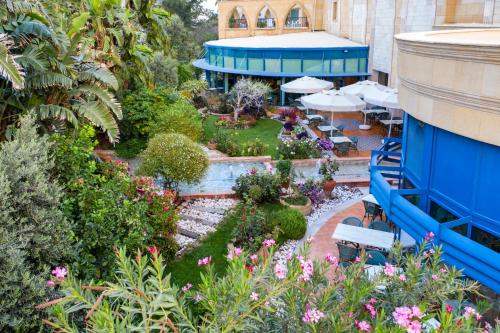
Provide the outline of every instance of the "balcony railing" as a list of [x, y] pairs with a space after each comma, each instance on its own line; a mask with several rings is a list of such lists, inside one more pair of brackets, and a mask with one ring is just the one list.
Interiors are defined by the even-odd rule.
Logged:
[[288, 28], [307, 28], [308, 26], [308, 21], [307, 17], [287, 17], [285, 24], [285, 27]]
[[248, 26], [247, 20], [245, 19], [237, 19], [231, 18], [229, 21], [229, 28], [236, 29], [246, 29]]
[[256, 23], [257, 28], [275, 28], [276, 26], [276, 22], [275, 18], [258, 18], [257, 21], [257, 25]]

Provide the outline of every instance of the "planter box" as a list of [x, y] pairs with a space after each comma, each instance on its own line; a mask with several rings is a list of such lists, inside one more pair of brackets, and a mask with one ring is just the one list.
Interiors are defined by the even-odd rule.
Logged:
[[298, 205], [294, 205], [288, 204], [285, 200], [281, 199], [280, 198], [280, 203], [291, 208], [295, 209], [299, 211], [303, 214], [305, 215], [309, 215], [311, 213], [312, 209], [312, 203], [308, 197], [307, 199], [307, 204], [302, 206]]

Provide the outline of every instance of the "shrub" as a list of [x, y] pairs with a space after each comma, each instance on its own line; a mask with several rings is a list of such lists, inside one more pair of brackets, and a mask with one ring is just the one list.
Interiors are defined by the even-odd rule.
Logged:
[[192, 104], [183, 99], [179, 99], [174, 103], [166, 106], [160, 109], [156, 117], [152, 120], [151, 129], [151, 133], [155, 134], [170, 133], [179, 133], [186, 136], [193, 141], [199, 141], [203, 133], [203, 129], [201, 116], [197, 111]]
[[307, 229], [307, 225], [306, 220], [303, 214], [296, 210], [288, 207], [277, 212], [275, 216], [275, 222], [278, 226], [285, 239], [292, 239], [296, 240], [300, 239], [304, 236]]
[[295, 195], [285, 197], [284, 200], [287, 203], [291, 205], [295, 205], [302, 206], [306, 205], [308, 201], [308, 198], [303, 194], [299, 192], [297, 194], [297, 192], [293, 194]]
[[261, 156], [265, 154], [269, 146], [261, 141], [258, 138], [250, 142], [248, 142], [241, 147], [241, 155], [246, 156]]
[[305, 138], [306, 139], [294, 140], [285, 140], [280, 143], [278, 147], [278, 152], [282, 159], [299, 159], [318, 158], [322, 155], [320, 150], [319, 150], [315, 141], [311, 139]]
[[262, 195], [258, 203], [269, 202], [276, 202], [279, 198], [281, 186], [281, 181], [279, 175], [273, 175], [266, 171], [257, 172], [253, 170], [249, 173], [240, 175], [236, 180], [236, 182], [233, 188], [237, 195], [243, 198], [247, 195], [249, 195], [250, 189], [253, 185], [258, 185], [262, 191]]
[[249, 189], [249, 193], [248, 194], [249, 198], [253, 200], [253, 202], [260, 202], [260, 201], [262, 197], [262, 188], [258, 185], [251, 185]]
[[148, 146], [142, 155], [143, 159], [138, 172], [145, 175], [152, 176], [161, 176], [164, 180], [164, 188], [177, 188], [180, 182], [193, 183], [200, 180], [204, 175], [208, 168], [208, 159], [207, 155], [199, 145], [182, 134], [171, 133], [169, 134], [158, 134], [149, 141]]
[[292, 161], [290, 160], [279, 160], [276, 165], [276, 168], [280, 175], [282, 179], [283, 180], [287, 180], [291, 178], [292, 174]]
[[234, 138], [225, 131], [218, 128], [215, 136], [214, 139], [217, 144], [217, 149], [226, 154], [232, 157], [235, 156], [240, 156], [241, 148], [239, 144], [234, 140]]
[[262, 211], [255, 206], [251, 202], [247, 201], [237, 206], [232, 213], [231, 217], [237, 219], [237, 224], [233, 232], [234, 241], [234, 245], [240, 247], [247, 249], [253, 252], [258, 250], [266, 236], [272, 231], [272, 227], [266, 223], [265, 217]]
[[156, 86], [168, 86], [173, 88], [177, 88], [178, 84], [178, 68], [179, 64], [175, 59], [169, 56], [167, 56], [162, 52], [158, 51], [153, 54], [151, 61], [148, 66], [153, 75], [153, 79]]
[[300, 182], [297, 186], [300, 192], [309, 198], [314, 205], [318, 205], [320, 203], [324, 200], [323, 189], [323, 187], [321, 183], [316, 181], [312, 178], [310, 178], [305, 181], [301, 183]]
[[331, 157], [328, 157], [327, 160], [322, 163], [319, 169], [319, 172], [322, 176], [324, 181], [328, 181], [333, 180], [333, 177], [339, 169], [339, 165], [334, 159], [333, 161]]
[[139, 154], [144, 150], [147, 145], [147, 140], [140, 138], [133, 138], [127, 141], [121, 142], [115, 145], [115, 151], [118, 157], [122, 158], [129, 159], [133, 158]]

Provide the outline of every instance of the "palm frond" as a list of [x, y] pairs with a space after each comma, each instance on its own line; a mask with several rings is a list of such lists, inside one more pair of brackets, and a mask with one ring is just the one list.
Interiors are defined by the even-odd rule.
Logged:
[[58, 105], [48, 104], [46, 105], [40, 105], [34, 110], [38, 116], [42, 120], [53, 119], [57, 119], [64, 120], [68, 122], [76, 128], [79, 126], [79, 122], [73, 111], [67, 108]]
[[67, 34], [71, 37], [72, 36], [77, 33], [81, 31], [80, 30], [84, 28], [86, 23], [90, 16], [90, 12], [84, 12], [72, 19], [71, 23], [71, 27]]
[[48, 72], [42, 72], [42, 73], [30, 76], [26, 83], [29, 88], [40, 89], [44, 89], [49, 87], [56, 86], [64, 87], [69, 89], [72, 88], [73, 82], [71, 78], [60, 73]]
[[31, 35], [41, 38], [52, 38], [52, 33], [48, 27], [44, 24], [40, 22], [34, 21], [25, 21], [20, 24], [13, 32], [14, 37], [22, 36]]
[[78, 105], [78, 113], [83, 117], [106, 132], [111, 143], [116, 143], [119, 139], [119, 132], [118, 125], [115, 119], [109, 109], [99, 102], [93, 101]]
[[0, 76], [4, 78], [11, 83], [14, 89], [23, 89], [25, 83], [24, 76], [24, 72], [22, 68], [16, 61], [13, 55], [10, 53], [10, 49], [13, 44], [6, 34], [0, 34]]
[[22, 54], [17, 56], [15, 61], [25, 68], [30, 67], [37, 71], [46, 71], [49, 64], [46, 58], [44, 57], [43, 50], [33, 44], [31, 44], [24, 50]]
[[116, 117], [120, 120], [122, 119], [122, 112], [120, 103], [116, 100], [115, 96], [106, 90], [99, 86], [95, 85], [81, 85], [76, 89], [75, 88], [74, 93], [79, 93], [81, 92], [93, 95], [99, 99], [103, 104], [111, 110]]
[[92, 67], [80, 72], [79, 79], [82, 81], [98, 81], [116, 90], [119, 88], [118, 82], [116, 78], [112, 72], [107, 68], [103, 67], [99, 68]]

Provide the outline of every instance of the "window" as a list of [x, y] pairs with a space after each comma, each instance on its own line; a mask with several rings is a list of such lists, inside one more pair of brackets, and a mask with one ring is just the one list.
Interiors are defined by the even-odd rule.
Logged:
[[236, 29], [246, 29], [248, 25], [246, 17], [243, 8], [238, 6], [233, 11], [229, 18], [228, 23], [229, 28]]
[[430, 213], [429, 215], [437, 221], [441, 223], [444, 223], [456, 220], [458, 219], [458, 217], [448, 211], [433, 201], [431, 201], [430, 209]]
[[276, 26], [276, 21], [271, 12], [268, 6], [266, 4], [259, 13], [259, 15], [257, 19], [257, 28], [265, 29], [269, 29], [277, 27]]
[[285, 23], [285, 27], [288, 28], [304, 28], [308, 27], [308, 21], [306, 16], [304, 12], [301, 7], [297, 5], [292, 8], [289, 12]]
[[378, 71], [378, 83], [383, 85], [388, 86], [388, 73]]
[[338, 1], [336, 0], [334, 0], [332, 4], [332, 21], [337, 21], [338, 13]]

